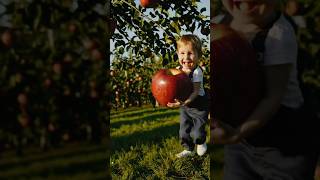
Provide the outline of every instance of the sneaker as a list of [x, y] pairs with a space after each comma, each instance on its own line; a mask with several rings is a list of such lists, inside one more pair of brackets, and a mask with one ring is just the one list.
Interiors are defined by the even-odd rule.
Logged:
[[204, 155], [206, 153], [207, 149], [207, 146], [205, 142], [204, 144], [198, 145], [197, 146], [197, 154], [200, 156]]
[[194, 154], [192, 151], [185, 150], [181, 152], [177, 154], [176, 153], [176, 157], [180, 158], [184, 157], [191, 156]]

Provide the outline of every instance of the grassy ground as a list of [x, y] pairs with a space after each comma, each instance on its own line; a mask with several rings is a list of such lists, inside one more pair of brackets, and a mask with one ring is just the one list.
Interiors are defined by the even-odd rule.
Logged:
[[175, 158], [175, 154], [183, 150], [178, 138], [179, 124], [179, 113], [178, 109], [173, 110], [166, 108], [160, 108], [144, 107], [142, 108], [138, 108], [111, 112], [111, 126], [112, 150], [111, 159], [110, 157], [112, 179], [210, 179], [210, 160], [209, 153], [201, 157], [194, 155], [196, 156], [180, 159]]
[[46, 179], [53, 180], [70, 180], [74, 179], [77, 180], [106, 179], [107, 177], [106, 169], [107, 165], [106, 156], [106, 144], [96, 145], [85, 143], [71, 143], [73, 144], [68, 144], [60, 148], [52, 149], [46, 152], [43, 152], [37, 148], [31, 148], [25, 149], [24, 156], [22, 157], [17, 157], [14, 151], [11, 151], [1, 154], [0, 161], [0, 179], [13, 179], [17, 180], [22, 179], [37, 179], [42, 180]]
[[[14, 150], [0, 154], [0, 179], [26, 179], [73, 180], [71, 179], [82, 180], [109, 179], [107, 171], [109, 167], [113, 180], [120, 179], [209, 179], [220, 180], [222, 173], [222, 161], [223, 153], [222, 148], [217, 146], [208, 148], [211, 155], [207, 154], [202, 157], [196, 156], [183, 159], [176, 159], [175, 154], [183, 150], [178, 140], [179, 122], [179, 113], [177, 109], [175, 110], [163, 108], [142, 107], [144, 108], [131, 108], [124, 110], [112, 111], [110, 116], [111, 120], [110, 134], [112, 138], [110, 162], [107, 161], [110, 150], [106, 143], [99, 145], [90, 144], [85, 142], [70, 143], [58, 148], [50, 149], [46, 152], [42, 152], [38, 147], [25, 148], [23, 157], [17, 157]], [[210, 164], [210, 155], [212, 159]]]

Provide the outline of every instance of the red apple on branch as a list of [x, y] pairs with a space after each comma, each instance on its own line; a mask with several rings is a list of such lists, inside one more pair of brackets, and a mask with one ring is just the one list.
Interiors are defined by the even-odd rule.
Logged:
[[178, 69], [162, 69], [155, 73], [155, 74], [152, 78], [151, 90], [153, 95], [159, 104], [163, 106], [166, 106], [168, 102], [175, 102], [174, 99], [178, 99], [182, 101], [186, 100], [189, 97], [193, 90], [193, 85], [190, 79], [187, 74], [186, 74], [182, 71]]
[[17, 100], [20, 105], [25, 106], [27, 105], [28, 99], [26, 94], [24, 93], [19, 93], [17, 97]]
[[140, 3], [142, 7], [147, 8], [153, 8], [157, 6], [158, 4], [158, 0], [140, 0]]
[[115, 19], [111, 18], [109, 18], [107, 22], [108, 27], [107, 28], [109, 36], [110, 37], [113, 35], [117, 27], [117, 21]]
[[91, 50], [98, 48], [99, 45], [97, 41], [93, 39], [84, 39], [83, 42], [83, 46], [86, 48], [84, 49]]
[[46, 78], [44, 82], [44, 86], [47, 88], [51, 86], [52, 82], [50, 78]]
[[22, 115], [21, 113], [18, 117], [18, 121], [21, 126], [25, 128], [29, 125], [29, 120], [30, 122], [29, 117], [28, 115], [23, 113]]
[[2, 43], [7, 47], [11, 47], [12, 46], [13, 36], [11, 31], [7, 30], [6, 31], [2, 33], [1, 38]]
[[211, 108], [211, 113], [213, 119], [217, 119], [227, 123], [232, 126], [235, 127], [242, 123], [252, 112], [262, 97], [263, 91], [263, 79], [261, 67], [258, 62], [256, 54], [249, 42], [241, 35], [226, 25], [211, 24], [211, 40], [210, 44], [211, 48], [211, 58], [210, 69], [212, 69], [210, 76], [210, 84], [212, 97]]
[[52, 68], [54, 73], [59, 74], [63, 73], [62, 72], [62, 65], [59, 63], [54, 63]]
[[74, 23], [70, 23], [68, 26], [68, 31], [71, 33], [75, 33], [77, 29], [77, 25]]
[[91, 52], [92, 59], [95, 60], [102, 60], [104, 57], [101, 51], [97, 49], [93, 49]]

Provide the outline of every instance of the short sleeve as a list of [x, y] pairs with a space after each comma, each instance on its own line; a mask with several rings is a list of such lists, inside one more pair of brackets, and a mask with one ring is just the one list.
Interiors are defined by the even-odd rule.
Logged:
[[296, 63], [297, 55], [297, 42], [294, 30], [287, 20], [285, 20], [283, 16], [274, 24], [274, 25], [270, 30], [268, 34], [266, 39], [264, 59], [264, 65], [269, 65], [288, 64], [292, 64]]
[[211, 18], [210, 22], [213, 23], [217, 24], [221, 23], [223, 19], [225, 16], [224, 14], [220, 14], [216, 16], [212, 18]]
[[199, 67], [195, 69], [193, 73], [193, 77], [192, 81], [195, 82], [202, 82], [203, 80], [203, 72], [202, 71]]

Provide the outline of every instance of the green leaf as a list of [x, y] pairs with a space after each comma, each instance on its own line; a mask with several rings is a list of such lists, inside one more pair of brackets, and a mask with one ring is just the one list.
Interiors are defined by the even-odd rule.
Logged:
[[174, 28], [176, 33], [179, 34], [180, 34], [181, 30], [178, 22], [176, 21], [174, 21], [169, 25]]
[[200, 13], [202, 13], [206, 11], [206, 8], [202, 8], [200, 11]]

